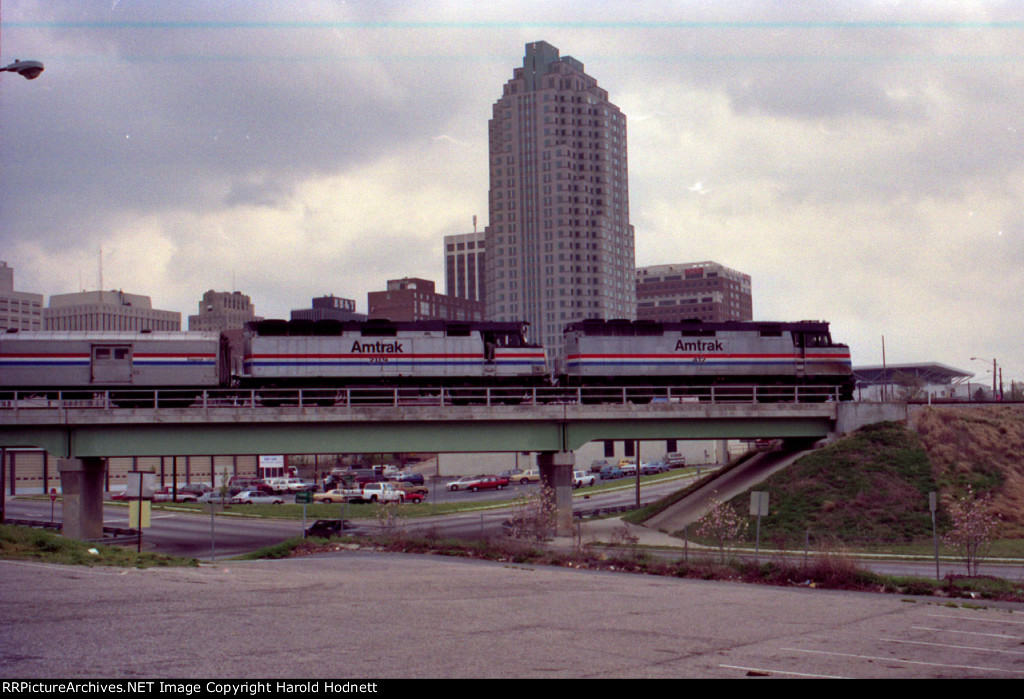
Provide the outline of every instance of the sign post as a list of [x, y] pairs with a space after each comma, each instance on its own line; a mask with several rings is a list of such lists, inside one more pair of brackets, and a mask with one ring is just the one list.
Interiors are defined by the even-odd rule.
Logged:
[[759, 557], [760, 529], [761, 517], [768, 514], [769, 494], [767, 491], [751, 491], [750, 515], [757, 517], [757, 524], [756, 545], [755, 554]]
[[933, 541], [936, 572], [936, 580], [940, 579], [939, 555], [938, 542], [936, 530], [937, 491], [931, 491], [929, 494], [929, 504], [933, 533]]
[[307, 490], [308, 491], [300, 491], [296, 493], [295, 498], [296, 504], [303, 504], [303, 518], [302, 522], [303, 538], [305, 538], [307, 511], [307, 505], [313, 501], [312, 492]]
[[130, 471], [126, 474], [128, 478], [127, 492], [136, 496], [129, 503], [129, 527], [138, 530], [137, 552], [141, 552], [142, 529], [150, 527], [151, 500], [155, 491], [156, 481], [156, 474], [152, 472]]

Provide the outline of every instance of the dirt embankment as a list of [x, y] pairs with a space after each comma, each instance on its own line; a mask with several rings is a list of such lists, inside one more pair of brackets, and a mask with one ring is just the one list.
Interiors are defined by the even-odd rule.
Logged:
[[934, 476], [946, 505], [969, 485], [979, 494], [991, 496], [994, 508], [1003, 523], [1000, 536], [1008, 538], [1024, 538], [1024, 405], [993, 405], [980, 407], [928, 407], [914, 413], [910, 421], [911, 427], [918, 433], [931, 463]]

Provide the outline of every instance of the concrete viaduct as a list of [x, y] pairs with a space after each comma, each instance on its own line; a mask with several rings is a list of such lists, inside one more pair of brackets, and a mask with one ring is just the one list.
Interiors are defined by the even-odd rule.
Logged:
[[102, 501], [105, 458], [117, 456], [160, 456], [304, 453], [436, 452], [440, 453], [537, 451], [542, 478], [555, 492], [560, 533], [572, 530], [571, 480], [574, 463], [573, 451], [594, 440], [707, 439], [772, 438], [815, 440], [842, 434], [874, 421], [906, 419], [906, 404], [883, 403], [727, 403], [577, 404], [464, 406], [425, 406], [421, 405], [301, 407], [222, 406], [154, 409], [10, 407], [0, 409], [0, 447], [41, 447], [57, 458], [63, 494], [65, 534], [73, 538], [92, 539], [102, 537]]

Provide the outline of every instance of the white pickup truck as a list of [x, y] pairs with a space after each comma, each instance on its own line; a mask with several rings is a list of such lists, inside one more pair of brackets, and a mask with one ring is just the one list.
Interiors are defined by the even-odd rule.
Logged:
[[315, 488], [314, 485], [304, 482], [302, 479], [293, 477], [287, 478], [282, 477], [266, 479], [265, 483], [272, 489], [274, 493], [293, 493], [305, 491]]
[[596, 476], [593, 474], [586, 471], [573, 471], [573, 482], [572, 484], [574, 488], [578, 488], [586, 486], [594, 486], [596, 482]]
[[347, 501], [355, 503], [378, 502], [405, 502], [405, 493], [389, 482], [366, 483], [362, 488], [343, 489], [344, 496]]

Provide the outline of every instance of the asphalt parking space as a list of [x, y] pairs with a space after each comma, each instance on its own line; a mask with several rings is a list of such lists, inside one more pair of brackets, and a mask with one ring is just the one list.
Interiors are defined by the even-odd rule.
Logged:
[[911, 601], [904, 598], [892, 613], [839, 624], [807, 635], [791, 637], [760, 646], [734, 650], [721, 664], [722, 670], [733, 670], [739, 675], [756, 676], [838, 678], [1008, 678], [1024, 676], [1024, 613], [997, 607], [973, 607], [946, 606], [941, 600], [921, 599]]
[[979, 608], [949, 607], [945, 600], [690, 580], [422, 555], [345, 551], [303, 558], [250, 562], [224, 561], [198, 568], [119, 570], [0, 561], [0, 658], [0, 677], [331, 678], [466, 677], [693, 678], [705, 677], [1012, 678], [1024, 674], [1024, 607], [977, 603]]

